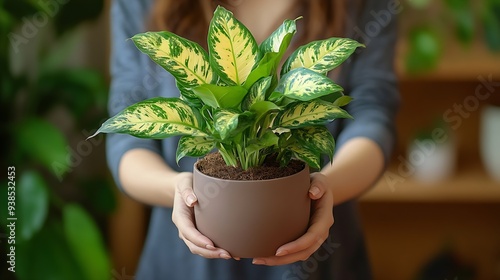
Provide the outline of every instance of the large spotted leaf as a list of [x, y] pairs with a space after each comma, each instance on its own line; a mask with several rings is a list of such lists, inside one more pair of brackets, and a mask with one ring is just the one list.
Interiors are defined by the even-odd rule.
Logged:
[[160, 32], [149, 32], [137, 34], [131, 38], [139, 50], [146, 54], [155, 62], [172, 74], [176, 78], [177, 82], [188, 88], [203, 84], [212, 83], [217, 78], [210, 65], [207, 54], [201, 46], [194, 42], [188, 40], [166, 31]]
[[242, 107], [244, 110], [248, 110], [251, 106], [257, 102], [266, 100], [266, 93], [270, 86], [272, 81], [272, 77], [268, 76], [260, 79], [251, 87], [248, 93], [245, 97], [242, 103]]
[[203, 131], [203, 121], [198, 111], [190, 107], [186, 102], [176, 98], [166, 98], [159, 97], [151, 99], [145, 100], [128, 107], [116, 115], [107, 120], [99, 129], [96, 133], [123, 133], [142, 138], [146, 138], [161, 139], [176, 135], [207, 136]]
[[210, 24], [208, 34], [208, 46], [210, 54], [210, 63], [222, 80], [229, 84], [241, 85], [245, 82], [253, 67], [258, 61], [260, 57], [257, 44], [254, 38], [248, 29], [235, 18], [231, 12], [219, 6], [216, 10]]
[[209, 153], [215, 146], [215, 142], [211, 139], [207, 137], [199, 136], [195, 136], [185, 135], [180, 138], [177, 149], [176, 154], [176, 161], [178, 161], [185, 156], [196, 157], [203, 156]]
[[293, 152], [294, 156], [302, 160], [308, 164], [311, 167], [315, 169], [319, 169], [321, 168], [320, 163], [320, 153], [316, 151], [310, 149], [306, 146], [304, 146], [299, 143], [295, 142], [296, 143], [291, 144], [288, 148]]
[[333, 136], [327, 128], [323, 126], [313, 126], [311, 127], [307, 127], [291, 130], [292, 136], [302, 145], [306, 146], [311, 150], [319, 152], [323, 154], [327, 154], [332, 160], [335, 147], [335, 142]]
[[307, 68], [319, 73], [324, 74], [338, 66], [343, 62], [355, 51], [357, 47], [364, 47], [364, 45], [354, 40], [347, 38], [331, 38], [323, 40], [314, 41], [301, 47], [294, 51], [286, 61], [282, 69], [282, 75], [293, 69], [301, 67]]
[[308, 69], [300, 67], [292, 70], [283, 76], [278, 85], [275, 91], [282, 93], [286, 97], [303, 101], [309, 101], [332, 93], [344, 91], [342, 87], [336, 84], [329, 78], [325, 76]]
[[273, 123], [273, 128], [287, 128], [291, 129], [309, 126], [323, 125], [338, 118], [352, 118], [346, 111], [328, 102], [323, 101], [313, 100], [314, 101], [291, 103], [285, 109], [279, 112]]
[[288, 47], [293, 36], [296, 32], [296, 22], [299, 18], [295, 20], [286, 20], [267, 38], [260, 44], [260, 49], [262, 53], [273, 52], [279, 53], [281, 50], [285, 51]]

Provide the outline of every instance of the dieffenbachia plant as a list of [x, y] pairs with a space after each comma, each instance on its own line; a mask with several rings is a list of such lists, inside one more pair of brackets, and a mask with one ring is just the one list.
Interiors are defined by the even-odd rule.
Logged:
[[162, 139], [181, 134], [176, 154], [177, 161], [185, 156], [200, 157], [217, 148], [228, 166], [240, 166], [244, 169], [260, 166], [268, 155], [275, 154], [283, 166], [293, 157], [299, 158], [314, 168], [320, 168], [320, 157], [323, 153], [333, 158], [335, 141], [324, 125], [338, 118], [351, 118], [349, 114], [340, 107], [349, 103], [351, 98], [342, 94], [343, 89], [326, 76], [328, 72], [341, 64], [362, 44], [348, 38], [332, 38], [312, 42], [298, 48], [287, 58], [278, 74], [282, 59], [296, 31], [296, 20], [287, 20], [265, 40], [259, 46], [249, 30], [224, 8], [218, 6], [209, 25], [208, 38], [208, 53], [198, 44], [167, 31], [141, 33], [132, 37], [137, 48], [174, 76], [180, 93], [180, 98], [169, 98], [157, 97], [133, 104], [109, 119], [101, 126], [97, 133], [124, 133], [143, 138]]

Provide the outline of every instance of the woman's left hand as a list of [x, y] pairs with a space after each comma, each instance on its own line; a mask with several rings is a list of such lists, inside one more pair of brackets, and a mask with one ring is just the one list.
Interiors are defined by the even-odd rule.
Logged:
[[329, 235], [329, 230], [334, 221], [333, 214], [333, 197], [332, 190], [328, 187], [326, 176], [318, 172], [311, 174], [311, 185], [309, 191], [309, 195], [312, 200], [313, 205], [312, 214], [309, 227], [306, 233], [299, 238], [278, 248], [275, 256], [253, 259], [253, 264], [274, 266], [287, 264], [299, 261], [305, 261], [319, 248]]

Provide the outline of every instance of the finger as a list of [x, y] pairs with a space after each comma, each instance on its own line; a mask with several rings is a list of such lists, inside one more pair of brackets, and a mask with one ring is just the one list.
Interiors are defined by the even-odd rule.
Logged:
[[310, 198], [316, 200], [322, 197], [326, 191], [327, 186], [326, 183], [326, 176], [318, 172], [317, 172], [310, 174], [311, 180], [311, 185], [309, 190], [309, 194]]
[[253, 264], [258, 265], [263, 265], [274, 266], [288, 264], [299, 261], [304, 261], [308, 259], [319, 247], [317, 248], [310, 247], [308, 249], [291, 254], [284, 256], [274, 256], [263, 258], [254, 258], [252, 262]]
[[214, 245], [212, 241], [207, 237], [197, 230], [193, 222], [194, 216], [193, 218], [192, 209], [188, 208], [187, 207], [188, 211], [181, 211], [178, 215], [173, 218], [173, 220], [179, 231], [179, 237], [184, 240], [192, 243], [199, 247], [210, 249], [214, 249]]
[[180, 177], [177, 186], [177, 190], [178, 192], [181, 196], [185, 204], [190, 207], [193, 207], [196, 202], [197, 202], [197, 198], [192, 188], [192, 174], [190, 173], [183, 173], [179, 174]]
[[199, 255], [205, 258], [217, 258], [230, 259], [232, 258], [228, 252], [224, 250], [219, 248], [209, 249], [202, 247], [200, 247], [186, 239], [184, 239], [185, 242], [189, 249], [190, 249], [191, 253]]

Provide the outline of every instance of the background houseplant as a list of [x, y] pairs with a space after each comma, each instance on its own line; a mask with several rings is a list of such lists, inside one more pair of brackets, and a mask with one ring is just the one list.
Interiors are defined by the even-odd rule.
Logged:
[[[199, 45], [169, 32], [150, 32], [136, 35], [132, 39], [138, 48], [175, 77], [181, 94], [180, 98], [154, 98], [133, 104], [105, 122], [96, 133], [125, 133], [144, 138], [162, 139], [170, 136], [181, 135], [176, 155], [177, 160], [185, 156], [200, 157], [216, 148], [228, 166], [245, 170], [262, 166], [266, 159], [272, 158], [283, 167], [294, 157], [299, 158], [312, 167], [320, 169], [320, 154], [326, 154], [332, 159], [334, 150], [334, 139], [324, 125], [337, 118], [349, 118], [349, 114], [339, 107], [350, 103], [351, 98], [342, 94], [343, 89], [325, 75], [343, 62], [362, 44], [350, 39], [334, 38], [312, 42], [296, 49], [284, 63], [279, 76], [278, 69], [296, 30], [295, 20], [287, 20], [259, 46], [248, 29], [222, 7], [217, 7], [209, 27], [208, 38], [209, 54]], [[308, 222], [309, 204], [308, 199], [298, 211], [306, 214], [299, 229], [300, 235], [304, 232]], [[306, 180], [300, 180], [303, 191], [296, 193], [301, 200], [306, 200], [309, 183], [308, 173], [304, 173]], [[214, 236], [207, 234], [217, 245], [234, 252], [217, 240]], [[253, 253], [235, 253], [240, 257], [260, 255]], [[214, 215], [227, 224], [233, 224], [219, 215]], [[195, 171], [194, 188], [197, 192], [197, 175]], [[276, 245], [281, 245], [291, 240], [280, 240]], [[262, 207], [261, 199], [252, 205]], [[205, 234], [201, 224], [197, 222], [198, 229]], [[287, 207], [297, 207], [296, 203], [288, 203]], [[285, 223], [281, 230], [290, 230]], [[200, 198], [199, 208], [205, 205]], [[212, 181], [204, 185], [218, 184]], [[195, 216], [200, 217], [199, 210]], [[281, 217], [287, 213], [282, 211]]]
[[[88, 24], [100, 15], [104, 6], [104, 0], [43, 1], [7, 0], [0, 3], [0, 113], [2, 117], [0, 123], [3, 144], [1, 148], [1, 165], [5, 171], [9, 165], [15, 167], [15, 174], [4, 175], [0, 195], [0, 223], [1, 279], [109, 279], [111, 274], [111, 262], [106, 249], [103, 232], [108, 214], [112, 212], [116, 204], [111, 182], [108, 173], [87, 168], [93, 157], [102, 161], [103, 136], [87, 143], [85, 129], [97, 125], [105, 117], [107, 86], [102, 72], [88, 68], [78, 61], [82, 54], [74, 52], [86, 42], [81, 42], [87, 29], [81, 29], [84, 23]], [[9, 242], [10, 230], [6, 226], [9, 215], [7, 181], [15, 183], [16, 244]], [[16, 265], [14, 274], [8, 270], [7, 256], [11, 246], [15, 246]], [[85, 154], [79, 153], [82, 144], [85, 148]]]

